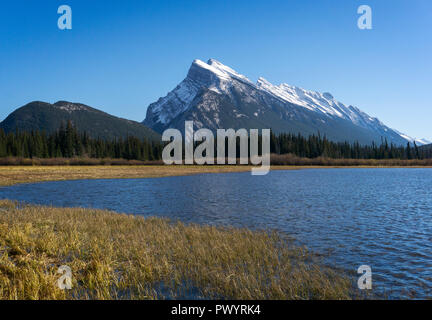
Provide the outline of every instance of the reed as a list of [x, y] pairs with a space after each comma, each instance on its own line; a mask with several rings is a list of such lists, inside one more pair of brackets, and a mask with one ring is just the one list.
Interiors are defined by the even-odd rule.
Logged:
[[[99, 210], [29, 206], [5, 200], [0, 203], [0, 299], [150, 299], [203, 298], [242, 299], [349, 299], [351, 284], [348, 279], [334, 271], [316, 264], [306, 249], [294, 246], [283, 234], [210, 226], [188, 225], [159, 218], [145, 218]], [[72, 270], [72, 290], [61, 290], [56, 284], [60, 276], [57, 271], [60, 265], [68, 265]]]

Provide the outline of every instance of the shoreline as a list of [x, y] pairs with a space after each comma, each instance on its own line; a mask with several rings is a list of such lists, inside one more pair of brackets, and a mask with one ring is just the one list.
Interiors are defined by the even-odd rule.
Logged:
[[[245, 165], [207, 165], [203, 166], [195, 165], [148, 165], [126, 166], [109, 166], [105, 165], [89, 166], [65, 166], [0, 166], [0, 187], [10, 186], [19, 184], [57, 181], [95, 179], [125, 179], [148, 178], [155, 178], [177, 176], [185, 176], [198, 174], [215, 173], [249, 172], [253, 166]], [[270, 170], [292, 170], [315, 169], [338, 169], [369, 168], [373, 169], [388, 168], [432, 168], [431, 166], [369, 166], [365, 165], [357, 166], [320, 166], [312, 165], [308, 166], [292, 165], [272, 165]]]

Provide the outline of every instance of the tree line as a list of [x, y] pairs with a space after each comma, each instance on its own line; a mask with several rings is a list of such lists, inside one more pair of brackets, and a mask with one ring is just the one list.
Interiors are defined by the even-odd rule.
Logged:
[[132, 136], [121, 139], [107, 140], [99, 138], [92, 138], [86, 132], [80, 133], [69, 121], [66, 125], [62, 125], [55, 133], [48, 134], [43, 131], [18, 131], [7, 134], [0, 128], [0, 157], [46, 158], [72, 158], [77, 157], [100, 158], [114, 158], [132, 160], [160, 160], [163, 146], [159, 143], [147, 140], [142, 140]]
[[[0, 128], [0, 157], [45, 158], [106, 158], [149, 161], [161, 160], [164, 144], [134, 137], [129, 137], [111, 140], [90, 137], [86, 132], [79, 133], [70, 121], [66, 125], [62, 125], [56, 132], [48, 134], [43, 131], [19, 131], [6, 133]], [[293, 134], [282, 134], [276, 135], [272, 133], [270, 140], [270, 148], [272, 153], [279, 154], [291, 154], [298, 157], [311, 159], [320, 157], [338, 159], [432, 159], [432, 149], [421, 149], [415, 143], [402, 146], [389, 143], [384, 139], [381, 144], [362, 145], [358, 143], [340, 142], [334, 142], [319, 134], [306, 137]]]
[[432, 154], [431, 150], [426, 150], [419, 148], [415, 142], [411, 143], [407, 142], [406, 146], [401, 146], [390, 143], [384, 138], [379, 146], [374, 141], [369, 145], [362, 145], [357, 142], [353, 143], [345, 142], [333, 142], [329, 140], [324, 136], [323, 137], [319, 134], [310, 136], [306, 138], [300, 135], [284, 134], [277, 135], [272, 134], [270, 139], [271, 145], [271, 152], [278, 154], [291, 154], [305, 158], [315, 158], [319, 157], [339, 159], [404, 159], [408, 160], [415, 159], [425, 159], [432, 158]]

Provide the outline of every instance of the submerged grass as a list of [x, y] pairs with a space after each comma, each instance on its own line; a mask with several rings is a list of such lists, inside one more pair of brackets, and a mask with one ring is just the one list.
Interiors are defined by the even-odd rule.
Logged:
[[[235, 299], [350, 299], [351, 281], [330, 269], [311, 263], [309, 254], [304, 249], [293, 246], [279, 234], [241, 229], [194, 225], [188, 225], [159, 218], [145, 218], [100, 210], [73, 208], [58, 208], [23, 205], [3, 199], [0, 203], [0, 299], [139, 299], [212, 298]], [[72, 290], [62, 290], [58, 288], [57, 281], [61, 275], [56, 272], [61, 265], [68, 265], [72, 271]]]

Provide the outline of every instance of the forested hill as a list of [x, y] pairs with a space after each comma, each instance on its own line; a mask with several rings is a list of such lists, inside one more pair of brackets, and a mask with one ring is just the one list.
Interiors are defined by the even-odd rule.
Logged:
[[162, 144], [159, 142], [130, 136], [123, 138], [108, 139], [94, 138], [90, 137], [86, 132], [79, 133], [70, 120], [66, 126], [62, 126], [55, 132], [48, 134], [44, 131], [34, 131], [28, 132], [24, 131], [10, 132], [7, 135], [0, 127], [0, 157], [45, 158], [70, 158], [74, 157], [83, 158], [111, 158], [137, 160], [159, 160], [162, 153]]
[[109, 140], [117, 138], [125, 138], [128, 136], [133, 136], [142, 139], [147, 139], [156, 141], [160, 141], [161, 137], [151, 129], [140, 123], [125, 119], [119, 118], [99, 110], [83, 104], [60, 101], [53, 104], [36, 101], [28, 104], [12, 112], [4, 121], [0, 123], [0, 127], [7, 133], [16, 131], [16, 130], [29, 132], [32, 131], [44, 131], [48, 133], [52, 133], [59, 129], [59, 127], [71, 121], [75, 128], [81, 133], [86, 132], [91, 138], [100, 138]]

